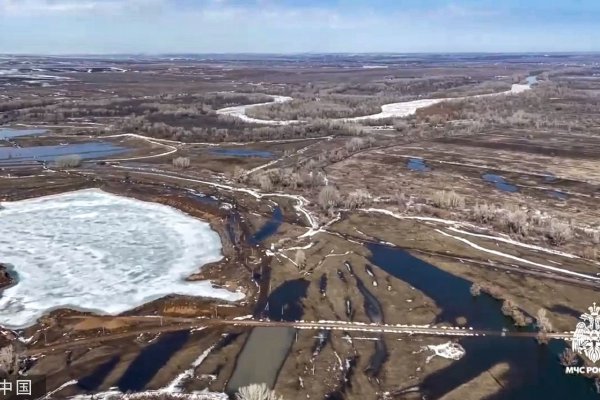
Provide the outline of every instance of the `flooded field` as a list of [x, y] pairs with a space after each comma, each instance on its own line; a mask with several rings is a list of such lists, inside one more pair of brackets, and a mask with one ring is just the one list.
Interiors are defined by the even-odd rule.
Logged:
[[44, 129], [22, 129], [4, 128], [0, 128], [0, 140], [6, 140], [14, 138], [29, 136], [39, 136], [47, 133], [48, 131]]
[[[562, 341], [552, 341], [549, 346], [540, 346], [533, 338], [473, 337], [458, 340], [466, 351], [465, 356], [452, 365], [427, 377], [420, 387], [432, 398], [439, 398], [467, 382], [498, 363], [507, 362], [510, 366], [510, 385], [491, 398], [531, 399], [535, 397], [554, 398], [557, 393], [579, 399], [592, 399], [597, 397], [593, 381], [584, 377], [567, 376], [559, 362], [559, 356], [566, 346]], [[436, 321], [453, 323], [459, 317], [466, 318], [467, 324], [475, 329], [512, 330], [532, 330], [533, 326], [516, 328], [508, 317], [501, 312], [501, 302], [486, 294], [474, 297], [470, 293], [471, 282], [448, 273], [414, 257], [403, 250], [379, 245], [369, 245], [372, 255], [371, 261], [391, 275], [411, 285], [432, 299], [442, 310]]]
[[423, 159], [411, 158], [407, 163], [407, 167], [412, 171], [427, 172], [431, 170], [430, 167], [428, 167]]
[[501, 176], [494, 174], [490, 173], [482, 174], [482, 179], [487, 182], [493, 184], [499, 190], [506, 192], [512, 193], [518, 191], [518, 187], [515, 185], [509, 183]]
[[268, 158], [274, 158], [274, 153], [267, 151], [256, 150], [250, 149], [238, 149], [233, 148], [229, 149], [214, 149], [210, 150], [211, 155], [212, 154], [229, 157], [245, 157]]
[[59, 145], [51, 145], [24, 147], [0, 147], [0, 164], [15, 164], [31, 162], [54, 162], [58, 157], [70, 155], [76, 155], [85, 160], [102, 158], [108, 156], [125, 153], [129, 149], [107, 142], [92, 142], [88, 143], [79, 143]]

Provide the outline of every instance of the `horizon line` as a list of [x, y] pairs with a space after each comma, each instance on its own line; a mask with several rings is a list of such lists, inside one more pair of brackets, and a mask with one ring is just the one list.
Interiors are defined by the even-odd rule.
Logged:
[[72, 53], [65, 52], [57, 53], [35, 53], [25, 52], [21, 53], [9, 52], [0, 52], [0, 56], [45, 56], [49, 57], [80, 56], [188, 56], [211, 55], [284, 55], [288, 56], [293, 55], [476, 55], [481, 54], [530, 55], [587, 55], [596, 54], [600, 55], [600, 50], [574, 51], [576, 50], [552, 51], [543, 51], [537, 50], [535, 51], [425, 51], [421, 52], [417, 51], [407, 52], [390, 51], [378, 52], [351, 52], [347, 51], [315, 52], [308, 51], [302, 52], [241, 52], [176, 52], [172, 53], [166, 52], [138, 52]]

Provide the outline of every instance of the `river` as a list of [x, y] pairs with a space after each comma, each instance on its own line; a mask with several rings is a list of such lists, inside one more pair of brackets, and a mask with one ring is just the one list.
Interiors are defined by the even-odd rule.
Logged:
[[[592, 380], [577, 376], [566, 375], [563, 367], [559, 364], [558, 357], [565, 347], [565, 342], [556, 340], [544, 347], [531, 338], [499, 337], [465, 337], [459, 341], [466, 351], [466, 355], [448, 367], [426, 377], [421, 386], [428, 399], [438, 398], [476, 377], [486, 370], [499, 363], [508, 363], [510, 367], [509, 378], [510, 385], [492, 397], [492, 399], [577, 399], [598, 399]], [[501, 313], [501, 302], [485, 294], [473, 298], [470, 292], [472, 282], [449, 273], [417, 258], [401, 249], [371, 243], [368, 247], [372, 254], [370, 261], [391, 275], [411, 285], [433, 300], [442, 310], [436, 322], [447, 322], [453, 324], [458, 317], [466, 317], [468, 325], [475, 329], [506, 330], [517, 330], [510, 320]], [[519, 329], [531, 330], [527, 327]]]

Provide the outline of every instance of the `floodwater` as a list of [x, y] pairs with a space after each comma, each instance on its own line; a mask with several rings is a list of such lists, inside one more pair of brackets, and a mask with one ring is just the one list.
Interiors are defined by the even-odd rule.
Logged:
[[[117, 386], [122, 393], [133, 392], [143, 391], [153, 378], [159, 371], [171, 358], [174, 354], [183, 348], [190, 335], [190, 330], [186, 330], [164, 334], [156, 341], [145, 347], [131, 363], [117, 382]], [[115, 356], [105, 363], [100, 365], [90, 374], [78, 380], [77, 386], [82, 389], [89, 392], [97, 391], [120, 361], [120, 356]]]
[[569, 197], [568, 194], [563, 192], [559, 190], [549, 190], [548, 193], [550, 196], [558, 200], [566, 201], [568, 198]]
[[[296, 335], [296, 329], [284, 327], [278, 328], [254, 328], [251, 333], [236, 361], [236, 366], [233, 374], [226, 387], [226, 393], [235, 393], [238, 388], [254, 383], [266, 383], [270, 388], [274, 385], [277, 375], [287, 356]], [[303, 311], [301, 301], [306, 295], [310, 282], [303, 279], [297, 279], [284, 282], [271, 293], [267, 302], [268, 306], [265, 312], [269, 319], [275, 321], [294, 321], [302, 319]], [[260, 367], [257, 367], [257, 360], [260, 360]]]
[[503, 191], [512, 193], [518, 191], [518, 187], [515, 185], [509, 183], [501, 176], [491, 173], [487, 173], [481, 176], [486, 182], [493, 183], [497, 189]]
[[0, 147], [0, 164], [17, 163], [22, 163], [34, 161], [45, 162], [50, 162], [61, 156], [77, 154], [83, 159], [95, 159], [126, 152], [128, 149], [124, 147], [118, 146], [105, 142], [89, 142], [87, 143], [82, 143], [62, 145], [34, 146], [17, 148], [13, 147]]
[[546, 173], [543, 177], [543, 181], [546, 183], [554, 183], [557, 181], [557, 177], [554, 174], [550, 173]]
[[275, 207], [275, 208], [271, 217], [256, 233], [252, 236], [251, 241], [252, 244], [257, 244], [265, 240], [269, 237], [276, 233], [280, 226], [283, 222], [283, 215], [282, 211], [280, 207]]
[[232, 148], [228, 149], [222, 148], [212, 149], [210, 151], [211, 154], [233, 157], [264, 158], [273, 158], [274, 154], [268, 151], [250, 149], [240, 148]]
[[408, 168], [413, 171], [426, 172], [430, 171], [431, 169], [426, 165], [424, 160], [422, 159], [416, 158], [412, 158], [408, 160], [407, 165]]
[[[577, 376], [566, 375], [558, 360], [559, 355], [566, 346], [563, 341], [553, 340], [546, 346], [539, 345], [533, 338], [503, 337], [465, 337], [458, 341], [466, 349], [466, 355], [449, 366], [426, 377], [421, 386], [421, 390], [428, 399], [437, 399], [474, 378], [498, 363], [508, 363], [510, 367], [509, 384], [498, 393], [487, 399], [529, 400], [534, 399], [598, 399], [592, 380]], [[404, 250], [371, 243], [368, 247], [372, 254], [371, 262], [390, 274], [416, 288], [434, 301], [441, 310], [436, 322], [446, 322], [454, 324], [456, 319], [461, 316], [467, 319], [467, 325], [477, 329], [500, 330], [504, 328], [509, 331], [522, 330], [531, 330], [531, 327], [516, 328], [509, 319], [502, 314], [500, 302], [485, 294], [475, 297], [469, 293], [472, 282], [446, 272], [411, 255]]]
[[[376, 296], [366, 287], [361, 279], [356, 276], [354, 276], [360, 293], [362, 294], [364, 301], [364, 308], [367, 315], [371, 322], [380, 324], [384, 322], [384, 317], [383, 310]], [[367, 374], [373, 376], [377, 376], [381, 368], [388, 358], [388, 354], [384, 336], [380, 334], [378, 340], [374, 341], [374, 351], [369, 360], [368, 366], [366, 370]]]
[[116, 385], [122, 393], [126, 393], [130, 391], [134, 392], [143, 390], [161, 368], [169, 361], [171, 357], [185, 345], [190, 335], [190, 330], [185, 330], [166, 334], [162, 336], [155, 342], [144, 348], [127, 369]]
[[25, 136], [40, 136], [48, 132], [44, 129], [22, 129], [4, 128], [0, 128], [0, 140], [5, 140]]
[[102, 384], [108, 376], [112, 371], [114, 367], [118, 364], [120, 360], [120, 356], [115, 356], [108, 361], [100, 365], [90, 374], [78, 380], [77, 386], [87, 391], [95, 391], [99, 389]]

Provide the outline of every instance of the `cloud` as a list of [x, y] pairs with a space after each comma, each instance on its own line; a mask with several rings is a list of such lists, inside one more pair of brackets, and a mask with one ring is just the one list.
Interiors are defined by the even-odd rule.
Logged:
[[[574, 15], [565, 23], [564, 14], [556, 15], [538, 8], [522, 10], [516, 0], [497, 2], [466, 0], [451, 0], [447, 2], [434, 0], [250, 0], [0, 0], [0, 52], [92, 53], [131, 52], [233, 52], [377, 51], [512, 51], [516, 50], [570, 48], [576, 43], [579, 49], [595, 49], [600, 41], [597, 23], [581, 23], [592, 17]], [[590, 15], [596, 16], [594, 9], [590, 9]]]
[[495, 17], [504, 14], [499, 8], [485, 8], [474, 6], [467, 6], [454, 3], [450, 3], [432, 10], [426, 14], [431, 17], [440, 18], [460, 19], [467, 18], [480, 18]]
[[166, 4], [165, 0], [0, 0], [0, 15], [9, 16], [21, 16], [71, 14], [90, 14], [98, 12], [118, 13], [123, 12], [129, 12], [152, 9], [155, 9]]

